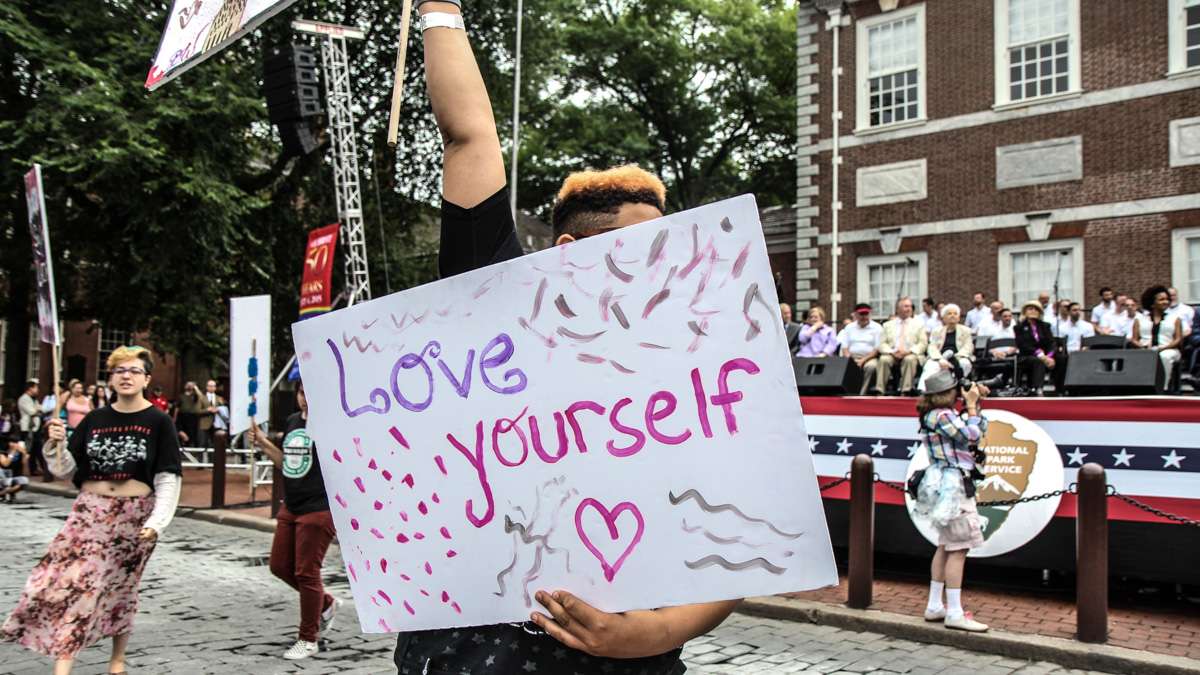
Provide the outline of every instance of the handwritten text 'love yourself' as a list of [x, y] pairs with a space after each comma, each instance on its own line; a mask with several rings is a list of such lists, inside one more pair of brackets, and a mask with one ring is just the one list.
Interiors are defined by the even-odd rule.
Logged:
[[[447, 440], [466, 460], [476, 472], [486, 505], [482, 515], [477, 514], [472, 499], [465, 501], [466, 518], [477, 528], [486, 526], [494, 517], [494, 500], [487, 472], [487, 449], [505, 468], [524, 465], [531, 452], [548, 465], [563, 459], [572, 448], [566, 432], [569, 426], [576, 451], [587, 454], [589, 447], [578, 416], [584, 412], [600, 416], [620, 438], [608, 438], [603, 446], [613, 457], [629, 457], [643, 450], [648, 438], [665, 445], [679, 445], [693, 436], [692, 430], [685, 427], [672, 434], [660, 426], [677, 411], [679, 399], [669, 390], [658, 390], [645, 399], [641, 428], [621, 419], [621, 412], [635, 402], [626, 396], [608, 406], [583, 398], [552, 414], [558, 439], [554, 451], [546, 450], [538, 418], [524, 407], [514, 417], [494, 419], [489, 427], [483, 419], [476, 423], [473, 448], [464, 444], [452, 433], [446, 433]], [[418, 414], [431, 405], [436, 389], [435, 366], [458, 396], [468, 398], [476, 365], [474, 349], [468, 350], [462, 372], [458, 376], [441, 356], [441, 344], [431, 339], [420, 352], [406, 353], [395, 362], [386, 387], [373, 388], [367, 395], [368, 404], [353, 406], [349, 401], [357, 396], [347, 392], [344, 361], [335, 341], [326, 340], [339, 370], [339, 392], [342, 411], [349, 419], [365, 414], [387, 415], [394, 405]], [[721, 364], [716, 375], [716, 393], [708, 396], [698, 367], [690, 370], [691, 390], [699, 432], [706, 438], [714, 437], [709, 415], [710, 406], [721, 409], [727, 433], [736, 434], [738, 425], [732, 406], [743, 399], [743, 392], [729, 390], [729, 375], [736, 370], [755, 376], [760, 368], [748, 358], [733, 358]], [[502, 332], [484, 346], [478, 359], [478, 374], [486, 387], [497, 394], [516, 395], [529, 388], [528, 377], [516, 366], [495, 374], [512, 360], [515, 352], [513, 340]], [[518, 440], [505, 442], [507, 452], [500, 446], [509, 433]], [[490, 429], [490, 444], [484, 431]]]

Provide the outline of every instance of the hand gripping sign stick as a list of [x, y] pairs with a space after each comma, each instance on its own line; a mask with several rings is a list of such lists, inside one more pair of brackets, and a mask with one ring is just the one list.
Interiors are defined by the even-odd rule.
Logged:
[[401, 16], [400, 36], [399, 40], [397, 62], [394, 73], [394, 80], [387, 139], [388, 145], [393, 148], [397, 145], [398, 135], [399, 116], [402, 102], [407, 46], [410, 29], [410, 23], [412, 12], [412, 0], [403, 0]]

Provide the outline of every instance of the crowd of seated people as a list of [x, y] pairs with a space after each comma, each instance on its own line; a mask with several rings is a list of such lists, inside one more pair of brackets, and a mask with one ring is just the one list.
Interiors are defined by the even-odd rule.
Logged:
[[781, 305], [791, 355], [806, 358], [848, 357], [864, 373], [859, 394], [919, 395], [928, 377], [943, 368], [974, 379], [995, 378], [1016, 394], [1044, 396], [1049, 382], [1057, 395], [1063, 393], [1070, 354], [1089, 349], [1145, 349], [1157, 352], [1171, 392], [1179, 393], [1181, 381], [1200, 382], [1200, 316], [1195, 307], [1180, 301], [1177, 289], [1154, 285], [1136, 297], [1105, 287], [1099, 290], [1099, 302], [1090, 308], [1072, 299], [1053, 301], [1046, 291], [1015, 309], [978, 291], [965, 314], [958, 305], [923, 298], [919, 313], [910, 297], [900, 297], [887, 319], [881, 322], [871, 317], [883, 314], [865, 302], [855, 305], [852, 315], [833, 326], [822, 307], [810, 307], [803, 324], [792, 322], [790, 305]]

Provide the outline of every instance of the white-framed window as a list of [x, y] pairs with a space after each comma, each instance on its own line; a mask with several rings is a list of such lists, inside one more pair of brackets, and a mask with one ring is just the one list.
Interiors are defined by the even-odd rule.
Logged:
[[[26, 381], [28, 381], [39, 378], [41, 363], [41, 340], [40, 326], [35, 322], [30, 324], [28, 341], [26, 366]], [[49, 386], [43, 385], [43, 391], [53, 391]]]
[[1047, 292], [1054, 296], [1054, 287], [1056, 279], [1058, 284], [1058, 297], [1082, 302], [1084, 297], [1083, 245], [1082, 239], [1064, 239], [1039, 242], [1033, 242], [1000, 246], [998, 252], [998, 286], [1002, 299], [1009, 307], [1018, 308], [1024, 303], [1037, 298], [1040, 293]]
[[1190, 72], [1200, 73], [1200, 0], [1169, 0], [1169, 74]]
[[886, 318], [894, 314], [896, 301], [901, 297], [911, 297], [918, 312], [921, 299], [927, 296], [928, 253], [922, 251], [889, 255], [858, 257], [857, 262], [857, 301], [871, 304], [873, 318]]
[[903, 10], [889, 12], [860, 21], [856, 29], [857, 59], [857, 129], [867, 129], [921, 120], [925, 120], [925, 4], [919, 4]]
[[997, 106], [1019, 103], [1081, 91], [1080, 54], [1080, 19], [1079, 0], [995, 0], [995, 23], [996, 66], [995, 89]]
[[1200, 226], [1195, 228], [1177, 229], [1172, 232], [1172, 285], [1178, 289], [1182, 302], [1191, 304], [1200, 303]]
[[128, 331], [114, 330], [101, 327], [100, 334], [98, 360], [98, 382], [108, 382], [110, 375], [107, 366], [107, 360], [110, 354], [119, 347], [129, 345], [130, 335]]

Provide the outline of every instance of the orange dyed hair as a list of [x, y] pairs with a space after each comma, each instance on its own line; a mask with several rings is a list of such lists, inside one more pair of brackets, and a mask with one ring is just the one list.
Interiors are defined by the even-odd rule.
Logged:
[[632, 203], [647, 204], [665, 212], [666, 187], [659, 178], [635, 165], [625, 165], [602, 171], [589, 170], [571, 174], [563, 183], [554, 206], [551, 219], [555, 237], [567, 232], [577, 237], [591, 234], [607, 225], [623, 204]]

